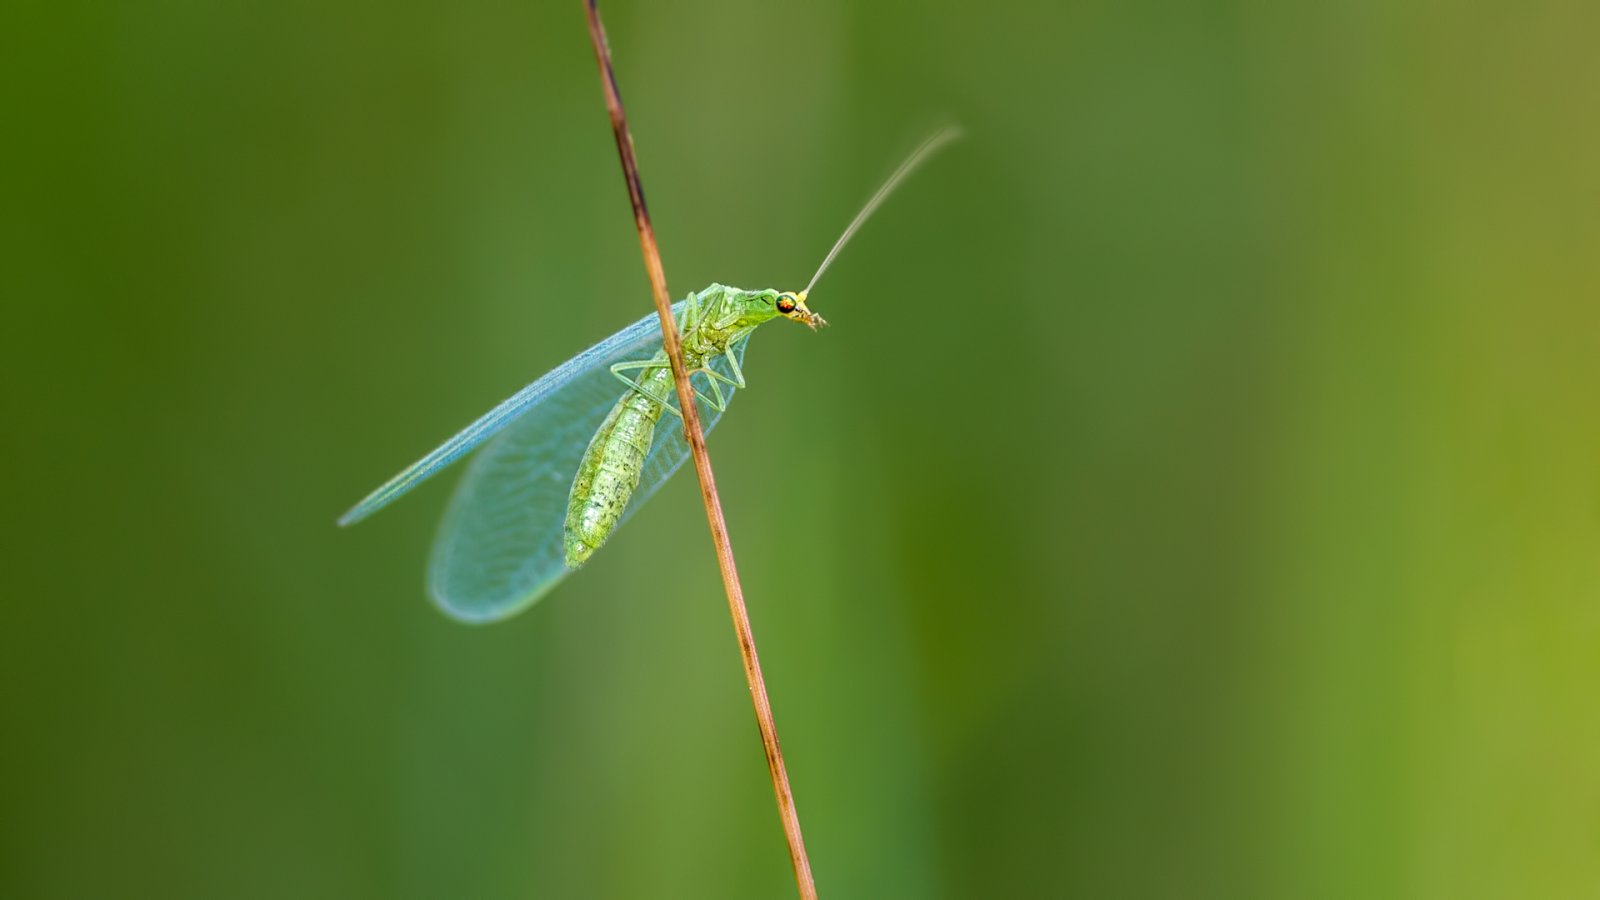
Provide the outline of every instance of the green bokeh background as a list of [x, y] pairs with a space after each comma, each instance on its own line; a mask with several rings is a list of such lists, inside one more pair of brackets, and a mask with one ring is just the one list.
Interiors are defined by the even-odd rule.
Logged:
[[[751, 346], [746, 391], [710, 443], [823, 897], [1600, 898], [1600, 305], [1600, 15], [1593, 4], [1036, 2], [613, 3], [607, 21], [674, 294], [711, 282], [797, 289], [870, 188], [930, 129], [956, 119], [969, 136], [917, 175], [843, 255], [812, 297], [830, 330], [769, 326]], [[0, 12], [3, 109], [4, 598], [0, 608], [0, 896], [23, 898], [792, 897], [790, 873], [694, 483], [681, 474], [584, 571], [524, 616], [487, 629], [448, 622], [423, 597], [425, 551], [455, 472], [350, 532], [332, 522], [353, 500], [503, 396], [650, 307], [578, 2], [17, 2]]]

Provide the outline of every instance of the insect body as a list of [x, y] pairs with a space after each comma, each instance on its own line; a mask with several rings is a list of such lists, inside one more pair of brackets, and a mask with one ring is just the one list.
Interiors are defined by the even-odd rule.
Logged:
[[[571, 491], [564, 531], [565, 562], [573, 569], [585, 562], [616, 528], [641, 477], [643, 466], [653, 441], [656, 425], [665, 410], [681, 417], [681, 412], [670, 404], [674, 389], [669, 363], [663, 350], [647, 361], [616, 363], [609, 369], [630, 387], [599, 426], [582, 458]], [[678, 326], [681, 333], [684, 364], [691, 373], [705, 373], [711, 396], [699, 396], [718, 413], [725, 411], [728, 397], [723, 395], [722, 384], [741, 390], [746, 384], [734, 349], [758, 326], [777, 317], [788, 317], [816, 328], [825, 322], [806, 308], [804, 292], [748, 291], [714, 284], [685, 301]], [[732, 376], [725, 375], [705, 366], [714, 357], [724, 358]], [[632, 369], [642, 373], [636, 378], [625, 374]]]
[[[681, 428], [657, 427], [665, 413], [681, 417], [657, 314], [651, 313], [564, 363], [510, 397], [367, 496], [338, 521], [345, 526], [364, 519], [470, 451], [486, 443], [456, 490], [435, 541], [429, 567], [429, 592], [444, 611], [463, 621], [484, 622], [502, 619], [530, 605], [589, 557], [690, 455]], [[958, 134], [949, 128], [930, 138], [899, 167], [847, 227], [803, 291], [746, 290], [715, 284], [674, 305], [674, 315], [705, 433], [710, 433], [736, 392], [746, 386], [741, 364], [752, 332], [765, 322], [784, 317], [816, 328], [825, 322], [806, 306], [807, 295], [838, 252], [889, 193], [922, 159]]]

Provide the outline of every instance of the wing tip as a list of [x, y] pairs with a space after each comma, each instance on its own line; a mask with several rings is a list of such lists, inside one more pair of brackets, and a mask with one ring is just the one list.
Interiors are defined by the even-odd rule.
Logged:
[[524, 612], [549, 593], [572, 570], [564, 569], [556, 577], [547, 579], [527, 592], [507, 600], [468, 604], [451, 597], [435, 576], [429, 578], [428, 593], [435, 607], [448, 618], [466, 625], [484, 626], [507, 620]]

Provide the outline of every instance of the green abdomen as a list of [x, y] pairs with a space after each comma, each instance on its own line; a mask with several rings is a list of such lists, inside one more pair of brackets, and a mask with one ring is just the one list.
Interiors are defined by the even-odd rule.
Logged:
[[[572, 487], [564, 530], [565, 563], [572, 568], [580, 566], [603, 544], [618, 524], [641, 477], [644, 462], [653, 442], [656, 424], [665, 411], [661, 405], [631, 388], [617, 403], [597, 430], [582, 458]], [[640, 382], [654, 396], [670, 397], [674, 390], [670, 369], [664, 367], [647, 370]]]

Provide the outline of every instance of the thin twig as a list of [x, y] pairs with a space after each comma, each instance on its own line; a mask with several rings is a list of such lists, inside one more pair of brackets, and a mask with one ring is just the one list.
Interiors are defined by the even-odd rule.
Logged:
[[596, 0], [586, 0], [586, 13], [645, 262], [680, 403], [686, 439], [692, 455], [746, 675], [800, 895], [803, 900], [816, 900], [817, 895], [744, 600], [725, 519], [721, 508], [692, 386], [682, 356], [680, 338], [674, 321], [663, 269], [644, 197], [633, 148]]

